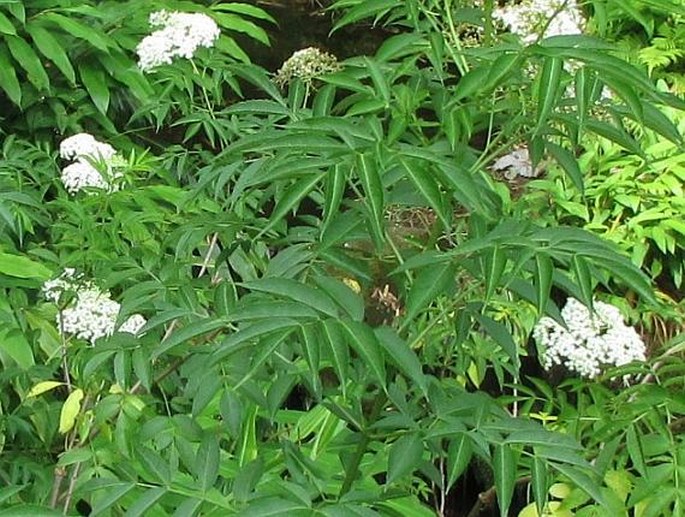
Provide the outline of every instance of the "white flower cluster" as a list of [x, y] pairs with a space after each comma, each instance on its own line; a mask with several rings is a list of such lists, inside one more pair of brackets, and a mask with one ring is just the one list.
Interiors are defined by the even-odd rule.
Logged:
[[286, 60], [276, 74], [274, 82], [280, 86], [284, 86], [296, 78], [306, 82], [310, 82], [314, 79], [322, 75], [338, 71], [342, 68], [334, 55], [324, 52], [317, 48], [313, 47], [310, 47], [294, 52], [291, 57]]
[[635, 330], [625, 324], [618, 308], [612, 305], [598, 301], [593, 303], [594, 314], [577, 299], [569, 298], [561, 312], [565, 327], [549, 317], [542, 318], [533, 330], [533, 337], [544, 349], [542, 358], [543, 368], [548, 369], [555, 365], [562, 365], [584, 377], [593, 378], [600, 374], [603, 368], [627, 364], [633, 361], [642, 361], [646, 359], [644, 343]]
[[[112, 299], [109, 292], [101, 290], [91, 282], [87, 281], [72, 268], [66, 268], [60, 276], [44, 283], [42, 291], [45, 299], [56, 304], [64, 292], [69, 292], [75, 296], [57, 317], [57, 324], [61, 333], [75, 336], [88, 341], [93, 345], [98, 338], [112, 335], [115, 330], [116, 321], [121, 308], [120, 304]], [[118, 332], [126, 332], [136, 335], [147, 322], [142, 315], [133, 314], [118, 328]]]
[[80, 133], [67, 138], [60, 143], [60, 155], [63, 159], [75, 161], [62, 169], [61, 176], [62, 182], [69, 193], [74, 194], [85, 188], [97, 188], [112, 191], [116, 189], [114, 180], [121, 178], [123, 174], [118, 168], [123, 164], [123, 159], [119, 156], [114, 148], [109, 144], [97, 141], [92, 135], [85, 133]]
[[534, 43], [540, 37], [549, 37], [553, 36], [579, 34], [583, 32], [584, 18], [575, 0], [524, 0], [520, 3], [507, 5], [494, 10], [493, 16], [514, 33], [519, 35], [526, 44]]
[[200, 13], [188, 13], [163, 10], [151, 13], [149, 20], [150, 26], [159, 28], [143, 39], [136, 48], [139, 59], [138, 66], [144, 73], [164, 64], [170, 64], [175, 57], [181, 57], [191, 59], [199, 47], [211, 48], [220, 35], [220, 30], [215, 21], [207, 15]]

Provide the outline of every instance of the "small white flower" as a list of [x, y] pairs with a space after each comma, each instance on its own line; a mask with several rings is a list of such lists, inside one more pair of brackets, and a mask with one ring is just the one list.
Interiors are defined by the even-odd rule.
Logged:
[[[99, 338], [111, 335], [114, 330], [114, 325], [120, 309], [120, 305], [109, 297], [109, 293], [104, 293], [96, 288], [79, 291], [74, 302], [61, 312], [61, 332], [89, 341], [92, 345]], [[58, 324], [60, 323], [58, 314]]]
[[109, 144], [97, 141], [94, 136], [87, 133], [80, 133], [67, 138], [60, 143], [60, 155], [63, 159], [72, 160], [84, 157], [90, 158], [94, 160], [109, 160], [115, 156], [116, 150]]
[[584, 377], [590, 378], [597, 377], [606, 367], [623, 365], [635, 361], [644, 361], [646, 357], [645, 345], [635, 330], [625, 324], [618, 308], [603, 302], [594, 302], [594, 314], [578, 300], [570, 297], [561, 312], [565, 327], [551, 318], [545, 317], [540, 320], [533, 330], [533, 338], [543, 347], [542, 364], [545, 369], [549, 369], [556, 365], [562, 365]]
[[89, 187], [103, 189], [108, 189], [108, 184], [100, 172], [91, 164], [85, 161], [80, 160], [69, 165], [62, 169], [61, 178], [66, 189], [69, 193], [74, 194], [83, 189]]
[[93, 135], [85, 133], [80, 133], [67, 138], [60, 143], [60, 154], [62, 158], [76, 161], [62, 169], [61, 176], [62, 182], [69, 193], [74, 194], [87, 187], [113, 191], [117, 189], [116, 180], [122, 177], [123, 173], [120, 169], [125, 163], [110, 144], [97, 141]]
[[342, 68], [334, 55], [324, 52], [317, 48], [313, 47], [310, 47], [294, 52], [291, 57], [286, 60], [276, 74], [274, 82], [280, 86], [287, 84], [297, 77], [306, 82], [310, 82], [314, 79], [328, 73], [339, 71]]
[[139, 314], [135, 314], [130, 317], [119, 327], [118, 332], [126, 332], [135, 335], [137, 335], [140, 330], [148, 321], [141, 315]]
[[45, 299], [57, 304], [62, 294], [68, 291], [75, 291], [80, 287], [89, 287], [90, 285], [83, 280], [83, 275], [78, 274], [74, 268], [65, 268], [61, 274], [56, 278], [45, 282], [42, 287], [42, 292]]
[[144, 38], [139, 44], [136, 49], [139, 59], [138, 67], [143, 71], [147, 72], [163, 64], [170, 64], [174, 58], [179, 57], [191, 59], [199, 47], [211, 48], [220, 35], [220, 30], [213, 18], [201, 13], [194, 13], [170, 12], [164, 10], [151, 13], [149, 20], [151, 26], [160, 28]]
[[499, 20], [514, 33], [519, 35], [526, 44], [534, 43], [540, 37], [548, 37], [560, 35], [568, 35], [579, 34], [583, 32], [584, 18], [575, 0], [524, 0], [517, 4], [511, 4], [495, 9], [493, 13], [494, 17]]
[[[55, 279], [45, 282], [42, 289], [45, 299], [57, 304], [62, 293], [66, 291], [72, 291], [75, 295], [74, 299], [57, 316], [57, 325], [61, 334], [72, 336], [89, 341], [93, 346], [98, 338], [112, 335], [121, 309], [120, 304], [112, 299], [109, 292], [100, 290], [92, 282], [84, 281], [83, 275], [79, 274], [73, 269], [67, 268], [60, 276]], [[133, 314], [117, 330], [137, 335], [147, 320], [140, 314]]]

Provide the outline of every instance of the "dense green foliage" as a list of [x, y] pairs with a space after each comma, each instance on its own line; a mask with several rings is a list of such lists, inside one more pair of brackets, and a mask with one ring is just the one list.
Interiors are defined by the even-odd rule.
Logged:
[[[339, 0], [328, 7], [336, 30], [355, 22], [385, 26], [388, 36], [374, 55], [354, 56], [326, 73], [279, 84], [243, 50], [252, 41], [269, 44], [268, 29], [277, 21], [259, 7], [235, 2], [27, 0], [0, 3], [0, 256], [0, 508], [0, 514], [145, 515], [486, 515], [680, 515], [685, 513], [685, 466], [681, 288], [685, 242], [683, 102], [679, 97], [681, 49], [658, 51], [678, 40], [685, 3], [593, 0], [583, 3], [588, 33], [540, 38], [526, 45], [492, 17], [497, 1]], [[594, 380], [540, 367], [543, 351], [529, 336], [544, 314], [559, 320], [565, 298], [612, 301], [643, 333], [649, 360], [607, 369]], [[143, 74], [136, 65], [136, 46], [149, 33], [148, 14], [161, 8], [209, 15], [223, 31], [215, 46]], [[148, 320], [139, 333], [115, 332], [92, 343], [63, 330], [74, 291], [47, 302], [41, 287], [71, 267], [120, 304], [117, 325], [136, 313]], [[113, 145], [122, 157], [113, 170], [96, 164], [118, 188], [71, 191], [61, 179], [60, 141], [84, 130]], [[527, 147], [537, 178], [504, 176], [493, 169], [494, 160]], [[627, 47], [640, 59], [625, 61]]]

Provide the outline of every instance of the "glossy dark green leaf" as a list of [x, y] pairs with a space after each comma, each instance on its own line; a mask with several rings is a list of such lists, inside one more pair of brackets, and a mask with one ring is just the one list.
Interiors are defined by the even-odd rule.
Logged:
[[582, 295], [582, 300], [583, 304], [592, 309], [593, 301], [593, 291], [594, 293], [592, 276], [586, 260], [580, 255], [575, 255], [572, 260], [574, 274]]
[[606, 73], [601, 76], [602, 81], [607, 85], [610, 90], [624, 102], [629, 109], [633, 116], [638, 122], [643, 123], [643, 105], [635, 88], [621, 77], [617, 77], [611, 74]]
[[503, 323], [496, 321], [488, 316], [480, 313], [473, 314], [485, 331], [502, 349], [510, 359], [512, 364], [517, 371], [520, 366], [520, 361], [518, 348], [512, 337], [511, 333]]
[[238, 502], [246, 502], [262, 476], [264, 473], [264, 462], [262, 458], [257, 458], [242, 467], [236, 476], [233, 483], [233, 495]]
[[450, 228], [451, 214], [447, 213], [443, 197], [438, 184], [423, 163], [414, 161], [414, 163], [399, 156], [398, 160], [404, 170], [418, 191], [425, 200], [429, 206], [433, 209], [445, 228]]
[[320, 398], [321, 392], [321, 383], [319, 375], [321, 353], [320, 348], [321, 339], [317, 331], [317, 326], [311, 324], [301, 326], [301, 339], [303, 356], [309, 368], [310, 375], [309, 376], [311, 386], [316, 396]]
[[45, 30], [54, 31], [54, 25], [56, 25], [61, 29], [71, 35], [84, 41], [102, 51], [108, 54], [110, 42], [107, 36], [89, 26], [77, 21], [75, 17], [68, 17], [53, 11], [41, 12], [41, 23], [48, 23]]
[[389, 61], [406, 55], [410, 55], [415, 53], [422, 48], [426, 46], [427, 43], [422, 34], [414, 33], [401, 33], [386, 38], [376, 52], [375, 58], [380, 61]]
[[350, 359], [350, 355], [348, 347], [345, 341], [340, 323], [335, 320], [325, 320], [322, 325], [322, 332], [332, 365], [341, 385], [341, 388], [344, 398], [346, 394], [346, 388]]
[[245, 3], [237, 2], [226, 2], [222, 3], [216, 4], [211, 7], [213, 10], [220, 11], [230, 12], [259, 19], [267, 21], [275, 24], [277, 21], [266, 11], [256, 6]]
[[57, 39], [40, 25], [29, 23], [26, 28], [38, 50], [54, 64], [67, 79], [71, 85], [75, 85], [76, 78], [74, 69], [65, 50]]
[[313, 189], [324, 177], [319, 174], [313, 174], [295, 182], [287, 188], [283, 196], [278, 202], [273, 212], [270, 216], [269, 221], [265, 227], [261, 230], [260, 235], [264, 234], [276, 226], [285, 216], [296, 208], [299, 204]]
[[343, 196], [346, 183], [346, 174], [344, 168], [338, 165], [327, 173], [325, 184], [326, 185], [325, 192], [324, 211], [321, 232], [324, 233], [333, 219], [339, 212]]
[[284, 106], [287, 106], [286, 102], [272, 80], [268, 77], [263, 69], [254, 65], [248, 64], [233, 65], [230, 69], [240, 77], [256, 86], [269, 95], [274, 100], [278, 103]]
[[16, 105], [21, 105], [22, 95], [21, 87], [15, 72], [14, 65], [11, 60], [8, 50], [0, 45], [0, 86], [5, 92], [10, 100]]
[[362, 321], [364, 317], [364, 300], [360, 293], [354, 291], [344, 283], [336, 279], [322, 275], [312, 278], [318, 287], [323, 291], [354, 321]]
[[367, 18], [374, 17], [378, 17], [397, 5], [396, 0], [375, 0], [372, 2], [363, 2], [344, 11], [344, 15], [335, 23], [331, 32], [334, 32], [343, 27]]
[[376, 96], [380, 95], [380, 96], [385, 103], [386, 107], [389, 106], [390, 100], [390, 86], [386, 77], [378, 63], [373, 59], [364, 56], [364, 62], [368, 70], [375, 88]]
[[500, 281], [508, 260], [506, 253], [500, 246], [495, 245], [490, 252], [484, 254], [484, 278], [486, 287], [485, 298], [486, 301], [490, 300], [496, 290], [500, 285]]
[[563, 60], [558, 57], [546, 57], [537, 79], [537, 90], [536, 94], [537, 108], [537, 116], [535, 134], [540, 134], [546, 122], [556, 103], [560, 88], [561, 80], [561, 75], [563, 68]]
[[546, 253], [538, 252], [535, 256], [535, 279], [534, 283], [536, 291], [537, 310], [540, 315], [545, 314], [545, 309], [548, 303], [553, 281], [554, 265], [552, 260]]
[[271, 45], [267, 32], [261, 27], [253, 22], [235, 14], [214, 12], [213, 17], [222, 28], [227, 30], [241, 33], [267, 46]]
[[483, 84], [483, 88], [485, 92], [502, 85], [505, 78], [514, 71], [518, 71], [518, 67], [521, 62], [521, 57], [520, 53], [513, 52], [511, 53], [502, 53], [497, 57], [489, 68], [488, 73]]
[[545, 148], [563, 169], [579, 192], [582, 194], [584, 193], [584, 185], [583, 174], [581, 171], [577, 160], [570, 151], [558, 145], [548, 141], [545, 141]]
[[341, 320], [342, 327], [346, 332], [348, 337], [348, 341], [362, 360], [364, 365], [369, 369], [379, 386], [385, 388], [386, 384], [386, 364], [377, 338], [369, 326], [363, 323], [346, 320]]
[[214, 350], [213, 357], [213, 363], [220, 362], [220, 361], [249, 345], [255, 340], [274, 333], [279, 334], [293, 332], [298, 325], [296, 320], [285, 318], [272, 318], [271, 320], [259, 321], [243, 328], [228, 337]]
[[544, 460], [536, 456], [531, 459], [531, 484], [533, 495], [538, 513], [539, 515], [543, 515], [543, 510], [547, 501], [547, 495], [549, 487], [548, 474], [547, 466]]
[[152, 353], [152, 358], [155, 359], [172, 349], [182, 344], [187, 343], [200, 336], [212, 333], [222, 328], [226, 327], [226, 321], [215, 319], [204, 319], [195, 321], [173, 332], [166, 340], [162, 341], [156, 349]]
[[253, 291], [268, 293], [281, 297], [290, 299], [303, 304], [329, 316], [336, 317], [339, 315], [339, 309], [335, 303], [325, 291], [294, 280], [285, 278], [276, 278], [266, 277], [260, 279], [244, 283], [243, 286]]
[[641, 475], [647, 477], [648, 473], [642, 442], [642, 440], [635, 429], [635, 425], [629, 425], [626, 434], [626, 446], [630, 457], [634, 467]]
[[141, 497], [137, 498], [133, 504], [126, 509], [126, 517], [138, 517], [146, 515], [148, 510], [152, 508], [168, 491], [168, 488], [164, 487], [154, 487], [146, 490]]
[[500, 445], [496, 445], [493, 452], [493, 470], [498, 503], [501, 517], [507, 517], [513, 494], [516, 477], [516, 459], [514, 453], [508, 445], [504, 444]]
[[425, 397], [428, 397], [428, 378], [424, 375], [421, 362], [414, 351], [410, 348], [407, 342], [401, 339], [399, 335], [392, 329], [388, 327], [381, 327], [375, 330], [379, 343], [385, 350], [388, 360], [394, 363], [404, 375], [405, 375], [420, 388]]
[[0, 11], [0, 33], [10, 35], [16, 35], [17, 33], [16, 29], [10, 20]]
[[423, 452], [423, 441], [419, 433], [415, 432], [403, 436], [391, 445], [388, 454], [388, 469], [387, 473], [386, 484], [389, 485], [410, 474], [419, 468]]
[[201, 489], [205, 491], [209, 490], [215, 484], [218, 477], [220, 458], [220, 454], [218, 438], [210, 432], [206, 432], [198, 449], [195, 460], [194, 469], [194, 473], [200, 484]]
[[50, 87], [50, 82], [47, 74], [40, 59], [33, 49], [23, 38], [16, 36], [6, 36], [5, 41], [15, 61], [26, 71], [29, 82], [35, 86], [40, 91], [48, 91]]
[[636, 140], [625, 131], [625, 129], [610, 124], [606, 122], [592, 119], [589, 119], [586, 123], [587, 129], [617, 144], [627, 150], [640, 156], [644, 156], [644, 153]]
[[359, 154], [357, 157], [357, 165], [356, 170], [361, 182], [364, 193], [364, 202], [369, 212], [369, 222], [371, 230], [377, 249], [381, 249], [383, 243], [385, 239], [384, 224], [384, 201], [385, 195], [383, 186], [377, 164], [374, 158], [371, 154]]
[[549, 463], [553, 468], [571, 480], [574, 484], [580, 488], [593, 498], [597, 502], [606, 508], [610, 507], [600, 488], [602, 483], [598, 480], [591, 477], [585, 472], [579, 468], [574, 466], [560, 463]]
[[450, 442], [447, 454], [447, 488], [451, 488], [466, 470], [471, 460], [473, 452], [473, 448], [471, 440], [466, 433], [460, 431]]
[[102, 114], [106, 116], [110, 101], [110, 94], [108, 86], [106, 82], [106, 77], [104, 72], [101, 68], [87, 65], [80, 65], [78, 68], [80, 77], [83, 84], [96, 107]]
[[136, 446], [137, 458], [150, 479], [161, 483], [166, 486], [169, 486], [171, 482], [171, 476], [170, 467], [167, 461], [160, 456], [159, 454], [148, 447], [143, 445]]
[[419, 271], [415, 279], [407, 296], [404, 318], [404, 326], [413, 321], [415, 317], [430, 304], [433, 303], [438, 296], [446, 292], [454, 284], [455, 267], [453, 263], [449, 262], [444, 262], [429, 268], [424, 268]]

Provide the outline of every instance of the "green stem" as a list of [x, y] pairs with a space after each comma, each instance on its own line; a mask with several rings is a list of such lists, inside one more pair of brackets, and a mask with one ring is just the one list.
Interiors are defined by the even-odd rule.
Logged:
[[[339, 495], [339, 499], [351, 490], [352, 485], [358, 474], [359, 466], [371, 440], [371, 435], [366, 424], [365, 429], [361, 430], [362, 436], [351, 460], [349, 466], [346, 470], [346, 474]], [[372, 424], [377, 420], [387, 400], [386, 394], [382, 391], [375, 396], [374, 405], [367, 421]]]
[[[209, 100], [206, 89], [202, 83], [200, 86], [205, 104], [211, 117], [214, 121], [216, 119], [213, 108]], [[194, 61], [190, 59], [191, 64], [195, 73], [201, 76], [203, 80], [205, 76], [205, 68], [201, 74], [197, 68]]]
[[492, 45], [494, 31], [493, 22], [494, 0], [484, 0], [484, 15], [485, 19], [484, 36], [484, 44], [488, 47]]

